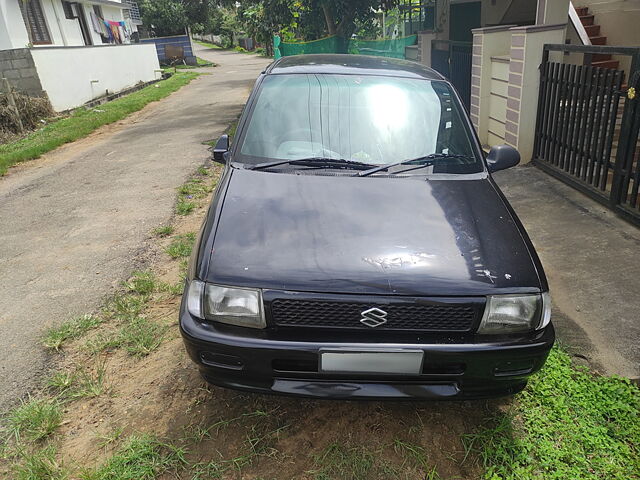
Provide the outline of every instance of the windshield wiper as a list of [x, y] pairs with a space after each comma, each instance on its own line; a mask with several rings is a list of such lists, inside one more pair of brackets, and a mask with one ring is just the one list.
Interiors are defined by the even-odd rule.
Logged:
[[369, 169], [374, 165], [352, 160], [328, 158], [326, 157], [311, 157], [302, 159], [282, 160], [257, 164], [246, 168], [252, 170], [258, 170], [287, 164], [294, 165], [318, 167], [331, 168], [358, 169], [365, 170]]
[[391, 163], [383, 165], [367, 170], [358, 173], [354, 175], [363, 177], [400, 165], [406, 165], [414, 163], [421, 163], [414, 168], [405, 170], [406, 171], [422, 168], [434, 165], [437, 160], [450, 158], [469, 159], [473, 160], [473, 158], [467, 155], [440, 153], [436, 153], [424, 156]]

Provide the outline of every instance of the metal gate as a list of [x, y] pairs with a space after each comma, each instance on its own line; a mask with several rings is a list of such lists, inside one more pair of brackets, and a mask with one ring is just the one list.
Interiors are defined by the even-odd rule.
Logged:
[[[638, 141], [640, 126], [640, 109], [637, 95], [640, 94], [640, 48], [557, 45], [545, 45], [541, 69], [534, 153], [534, 163], [547, 172], [611, 208], [628, 219], [640, 224], [640, 145]], [[623, 56], [629, 59], [628, 76], [622, 69], [594, 67], [591, 62], [610, 55]]]
[[431, 47], [431, 67], [450, 80], [460, 95], [465, 106], [468, 111], [470, 107], [471, 91], [472, 51], [473, 46], [472, 42], [466, 42], [443, 40], [432, 40]]

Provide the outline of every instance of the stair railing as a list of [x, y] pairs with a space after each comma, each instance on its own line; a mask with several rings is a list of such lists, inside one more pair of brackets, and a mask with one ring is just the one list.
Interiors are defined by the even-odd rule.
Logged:
[[569, 5], [569, 17], [581, 40], [583, 45], [592, 45], [591, 41], [584, 27], [572, 2], [570, 0]]

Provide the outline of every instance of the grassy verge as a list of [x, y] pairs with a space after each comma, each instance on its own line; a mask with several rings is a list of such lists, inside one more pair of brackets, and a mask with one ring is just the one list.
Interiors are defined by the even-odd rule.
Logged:
[[640, 478], [640, 390], [627, 379], [594, 375], [585, 368], [573, 366], [569, 355], [559, 348], [554, 348], [543, 370], [531, 379], [529, 385], [509, 411], [492, 419], [489, 426], [476, 433], [465, 436], [467, 447], [476, 450], [483, 459], [487, 480], [570, 479], [574, 480], [589, 479], [627, 480]]
[[4, 175], [9, 167], [17, 163], [36, 158], [62, 145], [79, 139], [89, 134], [101, 126], [121, 120], [130, 114], [139, 110], [151, 102], [157, 101], [174, 92], [194, 79], [199, 74], [192, 72], [179, 72], [169, 78], [128, 95], [103, 104], [95, 108], [78, 108], [70, 116], [51, 123], [44, 127], [15, 142], [0, 145], [0, 175]]
[[231, 50], [239, 53], [254, 54], [261, 55], [267, 57], [265, 48], [260, 47], [252, 51], [249, 51], [240, 46], [236, 46], [232, 48], [226, 49], [218, 45], [203, 41], [194, 40], [192, 41], [196, 43], [207, 48], [225, 50]]
[[208, 42], [196, 40], [194, 40], [192, 41], [198, 44], [207, 48], [216, 49], [223, 49], [223, 47]]
[[195, 69], [201, 67], [206, 67], [217, 66], [212, 62], [207, 61], [199, 57], [196, 57], [197, 63], [196, 65], [190, 65], [180, 64], [172, 66], [162, 66], [163, 71], [168, 72], [173, 72], [177, 70], [190, 70]]

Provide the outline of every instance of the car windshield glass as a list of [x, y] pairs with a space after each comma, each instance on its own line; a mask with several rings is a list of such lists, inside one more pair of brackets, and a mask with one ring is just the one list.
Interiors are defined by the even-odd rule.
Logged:
[[[263, 81], [239, 146], [236, 161], [252, 165], [281, 160], [294, 160], [316, 158], [351, 160], [375, 166], [394, 163], [435, 154], [449, 155], [430, 166], [410, 172], [413, 174], [444, 173], [463, 174], [483, 172], [482, 163], [474, 151], [460, 105], [446, 82], [420, 79], [391, 77], [323, 74], [268, 75]], [[300, 168], [284, 162], [284, 168]], [[392, 168], [382, 173], [391, 174], [397, 168]]]

